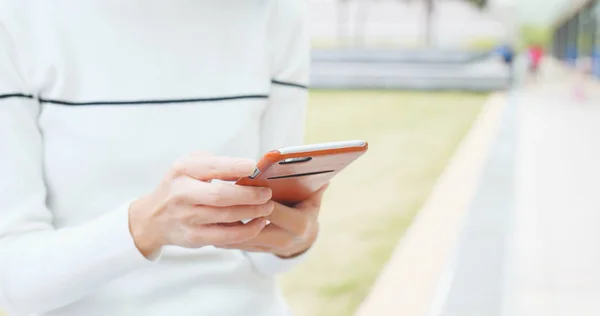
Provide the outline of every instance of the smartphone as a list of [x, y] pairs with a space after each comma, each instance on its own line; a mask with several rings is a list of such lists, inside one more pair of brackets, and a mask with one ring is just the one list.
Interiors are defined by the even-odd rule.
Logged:
[[368, 142], [361, 140], [347, 141], [296, 146], [282, 148], [266, 153], [258, 163], [255, 171], [251, 176], [240, 179], [235, 183], [239, 185], [269, 187], [273, 193], [273, 200], [286, 205], [293, 205], [303, 201], [327, 183], [337, 174], [365, 153], [368, 149]]

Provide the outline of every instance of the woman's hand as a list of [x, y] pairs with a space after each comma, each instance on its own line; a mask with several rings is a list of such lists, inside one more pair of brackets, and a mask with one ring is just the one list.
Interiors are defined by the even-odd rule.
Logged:
[[[212, 179], [234, 180], [251, 175], [255, 168], [254, 162], [250, 160], [195, 154], [187, 157], [174, 164], [171, 169], [154, 192], [132, 203], [130, 207], [130, 230], [137, 247], [146, 258], [165, 245], [175, 245], [190, 248], [197, 248], [209, 245], [217, 246], [243, 243], [258, 236], [266, 224], [266, 217], [272, 214], [275, 204], [270, 201], [272, 191], [267, 188], [240, 186], [220, 182], [210, 183]], [[251, 222], [244, 224], [239, 221], [252, 218]]]
[[306, 200], [292, 207], [290, 207], [277, 203], [272, 213], [268, 218], [271, 223], [264, 228], [257, 236], [249, 240], [239, 243], [221, 246], [220, 248], [233, 249], [237, 249], [254, 252], [265, 252], [272, 253], [283, 258], [290, 258], [302, 254], [312, 246], [316, 239], [319, 231], [318, 218], [320, 208], [323, 195], [328, 185], [326, 185]]

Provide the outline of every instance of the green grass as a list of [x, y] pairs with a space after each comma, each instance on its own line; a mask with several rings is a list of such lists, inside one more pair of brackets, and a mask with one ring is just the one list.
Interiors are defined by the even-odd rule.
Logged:
[[365, 297], [378, 274], [415, 215], [426, 200], [433, 186], [460, 142], [472, 124], [486, 98], [484, 94], [402, 92], [390, 91], [319, 91], [311, 93], [306, 140], [310, 143], [350, 139], [367, 139], [370, 144], [370, 152], [336, 177], [326, 195], [321, 215], [321, 234], [307, 261], [281, 279], [286, 297], [297, 315], [334, 315], [339, 316], [352, 315], [357, 307]]
[[468, 41], [466, 43], [464, 48], [465, 48], [476, 51], [487, 51], [492, 50], [502, 43], [500, 39], [492, 37], [483, 37], [479, 38], [475, 38]]

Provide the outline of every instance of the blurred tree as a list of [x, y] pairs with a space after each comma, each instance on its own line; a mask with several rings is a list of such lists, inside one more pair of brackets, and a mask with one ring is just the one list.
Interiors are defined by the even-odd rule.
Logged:
[[475, 6], [480, 9], [482, 9], [486, 8], [489, 3], [489, 1], [487, 0], [466, 0], [466, 1], [471, 3]]
[[355, 45], [360, 46], [364, 46], [366, 43], [366, 27], [368, 16], [369, 0], [359, 0], [356, 19], [356, 24]]
[[549, 47], [552, 39], [552, 29], [545, 25], [525, 24], [520, 26], [520, 48], [523, 49], [533, 45], [538, 45], [544, 47]]
[[348, 4], [349, 0], [338, 0], [336, 6], [337, 10], [337, 36], [338, 46], [344, 46], [345, 40], [349, 34], [347, 34], [348, 29], [347, 27], [349, 19], [348, 14], [349, 16]]
[[[358, 0], [358, 8], [354, 20], [355, 32], [349, 32], [350, 13], [349, 4], [352, 0], [337, 0], [337, 28], [338, 44], [343, 45], [348, 38], [353, 35], [354, 39], [354, 44], [360, 46], [365, 44], [366, 23], [368, 15], [368, 2], [377, 0]], [[432, 42], [432, 28], [433, 16], [435, 12], [435, 5], [438, 0], [398, 0], [406, 3], [418, 1], [423, 2], [424, 14], [424, 41], [426, 46], [431, 46]], [[486, 8], [490, 0], [465, 0], [480, 9]]]
[[432, 22], [433, 16], [435, 9], [435, 0], [423, 0], [425, 5], [425, 35], [424, 40], [425, 38], [425, 44], [427, 47], [431, 46], [432, 42]]

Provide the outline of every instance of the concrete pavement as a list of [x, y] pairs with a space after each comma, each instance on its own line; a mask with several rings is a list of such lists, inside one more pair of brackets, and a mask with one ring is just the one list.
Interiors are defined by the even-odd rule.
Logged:
[[571, 71], [550, 60], [544, 67], [542, 76], [535, 82], [526, 79], [523, 86], [511, 93], [504, 120], [504, 129], [492, 151], [488, 163], [489, 172], [484, 172], [480, 184], [479, 192], [473, 201], [463, 233], [463, 238], [456, 246], [457, 263], [450, 270], [452, 285], [443, 298], [444, 302], [434, 316], [475, 315], [522, 316], [583, 316], [600, 315], [600, 185], [600, 141], [600, 85], [592, 80], [588, 82], [588, 100], [579, 104], [573, 97], [572, 88], [574, 75]]
[[[399, 248], [359, 315], [488, 316], [585, 316], [600, 315], [600, 84], [594, 81], [587, 82], [588, 100], [577, 103], [572, 95], [573, 73], [550, 60], [544, 66], [542, 77], [535, 84], [528, 81], [506, 99], [500, 130], [493, 142], [487, 161], [483, 166], [473, 164], [472, 169], [482, 168], [478, 181], [465, 180], [464, 186], [477, 186], [476, 192], [469, 203], [463, 203], [466, 212], [450, 211], [455, 216], [452, 220], [437, 213], [451, 228], [445, 228], [441, 234], [459, 230], [460, 236], [450, 243], [436, 244], [450, 249], [431, 248], [431, 244], [424, 237], [419, 245], [413, 238], [437, 225], [430, 215], [436, 212], [429, 210], [429, 225], [418, 220]], [[412, 267], [413, 279], [400, 278], [398, 270], [405, 269], [408, 262], [426, 258], [397, 255], [419, 247], [452, 255], [435, 257], [443, 261], [444, 271]], [[420, 284], [412, 288], [422, 296], [414, 298], [408, 281], [431, 283], [434, 278], [435, 296]], [[403, 303], [407, 296], [423, 305], [405, 314], [406, 307]], [[431, 262], [421, 262], [423, 267], [432, 267]]]
[[467, 214], [462, 223], [460, 240], [454, 246], [453, 260], [446, 263], [446, 269], [444, 277], [447, 281], [439, 281], [440, 288], [428, 315], [433, 316], [501, 316], [503, 307], [506, 270], [505, 262], [510, 249], [508, 242], [512, 229], [512, 221], [514, 214], [515, 153], [516, 149], [518, 125], [517, 112], [521, 101], [517, 93], [511, 92], [502, 100], [505, 104], [499, 132], [493, 142], [480, 178], [479, 178], [477, 192], [469, 205]]
[[600, 86], [595, 82], [588, 82], [589, 99], [581, 104], [575, 101], [571, 94], [572, 74], [551, 62], [547, 67], [545, 80], [533, 90], [522, 94], [519, 112], [520, 120], [516, 170], [516, 198], [513, 239], [508, 242], [513, 252], [506, 260], [507, 272], [506, 297], [504, 315], [517, 316], [557, 316], [570, 315], [585, 316], [600, 315]]

